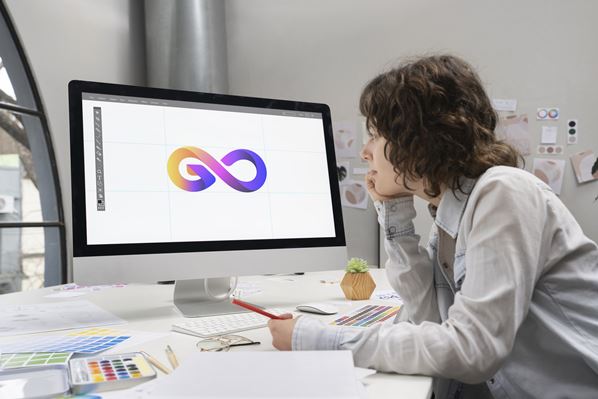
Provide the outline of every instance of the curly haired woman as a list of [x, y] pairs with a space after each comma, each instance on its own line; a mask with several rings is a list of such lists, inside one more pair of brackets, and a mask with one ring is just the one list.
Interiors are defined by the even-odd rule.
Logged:
[[[394, 324], [382, 324], [363, 330], [331, 327], [309, 317], [269, 321], [274, 346], [282, 350], [352, 350], [356, 365], [394, 373], [435, 375], [434, 391], [437, 398], [598, 398], [598, 246], [586, 237], [572, 215], [548, 186], [528, 172], [517, 168], [520, 156], [513, 148], [495, 138], [496, 115], [476, 73], [464, 60], [444, 54], [410, 61], [373, 79], [363, 91], [359, 106], [367, 121], [370, 138], [360, 154], [370, 165], [366, 181], [386, 236], [385, 247], [389, 257], [386, 267], [388, 279], [404, 301], [403, 310]], [[435, 220], [427, 246], [420, 246], [420, 237], [414, 230], [414, 195], [426, 200]]]

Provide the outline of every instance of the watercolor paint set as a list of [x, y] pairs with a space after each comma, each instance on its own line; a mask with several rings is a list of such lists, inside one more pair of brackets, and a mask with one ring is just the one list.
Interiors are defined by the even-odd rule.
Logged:
[[105, 391], [117, 389], [124, 389], [152, 379], [156, 377], [156, 372], [141, 353], [137, 353], [120, 354], [71, 359], [69, 363], [69, 374], [72, 392], [75, 394]]

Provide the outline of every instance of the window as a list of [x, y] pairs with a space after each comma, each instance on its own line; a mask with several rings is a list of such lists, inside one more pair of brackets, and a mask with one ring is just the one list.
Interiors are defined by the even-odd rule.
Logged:
[[56, 165], [45, 114], [30, 70], [4, 3], [0, 1], [0, 294], [64, 283], [66, 279], [65, 228]]

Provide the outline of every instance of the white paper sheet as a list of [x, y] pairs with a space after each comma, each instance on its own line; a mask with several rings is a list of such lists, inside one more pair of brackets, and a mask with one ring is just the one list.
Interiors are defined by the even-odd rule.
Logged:
[[253, 296], [261, 294], [263, 291], [258, 284], [250, 282], [239, 282], [235, 290], [232, 295], [233, 296], [239, 299], [247, 298]]
[[542, 144], [556, 144], [557, 141], [558, 127], [554, 126], [542, 126], [542, 130], [541, 141]]
[[349, 207], [363, 209], [367, 209], [368, 205], [369, 196], [364, 182], [357, 181], [353, 180], [346, 180], [340, 185], [341, 197], [341, 205], [345, 207]]
[[70, 298], [74, 297], [83, 296], [87, 294], [87, 292], [81, 292], [75, 291], [77, 292], [67, 291], [60, 291], [62, 292], [58, 292], [50, 294], [43, 296], [46, 298]]
[[517, 108], [517, 100], [515, 99], [492, 99], [493, 108], [498, 111], [508, 111], [515, 112]]
[[128, 398], [175, 398], [188, 397], [223, 398], [335, 398], [355, 399], [365, 397], [365, 389], [357, 378], [363, 378], [364, 373], [356, 373], [350, 351], [302, 351], [292, 352], [259, 352], [205, 352], [192, 354], [171, 374], [140, 388], [121, 393]]
[[500, 119], [496, 129], [496, 135], [499, 139], [504, 140], [515, 147], [522, 155], [530, 155], [530, 143], [528, 125], [528, 118], [526, 114], [521, 115], [512, 115]]
[[342, 158], [353, 158], [357, 157], [360, 147], [357, 139], [356, 126], [355, 121], [333, 121], [335, 151], [337, 159]]
[[403, 303], [402, 299], [398, 293], [396, 291], [392, 290], [375, 290], [373, 294], [373, 299], [384, 300], [392, 301], [396, 302]]
[[59, 302], [36, 304], [14, 305], [5, 305], [0, 308], [0, 336], [6, 336], [51, 331], [109, 325], [122, 324], [127, 322], [94, 304], [85, 300], [76, 300], [78, 301]]
[[556, 195], [560, 195], [564, 176], [565, 160], [559, 159], [555, 159], [533, 158], [533, 174], [550, 186]]
[[575, 154], [570, 158], [578, 183], [582, 183], [591, 181], [598, 180], [598, 158], [592, 150], [588, 149], [589, 150], [582, 151]]
[[368, 168], [366, 167], [360, 168], [362, 167], [355, 167], [357, 168], [353, 168], [353, 174], [356, 175], [366, 175], [368, 172]]

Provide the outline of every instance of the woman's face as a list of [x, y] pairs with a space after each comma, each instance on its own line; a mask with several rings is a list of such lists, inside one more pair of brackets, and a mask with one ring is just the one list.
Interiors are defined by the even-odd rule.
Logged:
[[362, 149], [360, 155], [362, 159], [368, 162], [371, 179], [374, 183], [374, 187], [377, 193], [384, 196], [394, 196], [405, 191], [402, 184], [402, 176], [398, 175], [393, 169], [393, 165], [388, 160], [385, 155], [385, 149], [386, 139], [373, 130], [368, 132], [369, 140]]

